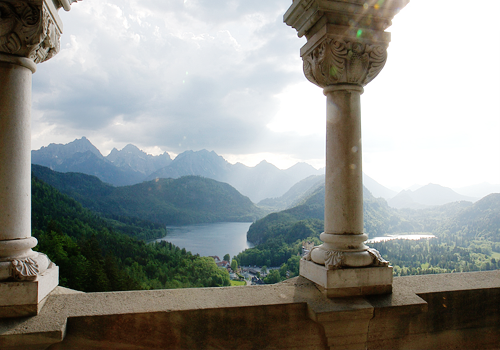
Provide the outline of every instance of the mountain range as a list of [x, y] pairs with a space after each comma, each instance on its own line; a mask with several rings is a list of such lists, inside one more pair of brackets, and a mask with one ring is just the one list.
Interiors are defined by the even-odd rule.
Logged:
[[105, 158], [96, 147], [86, 138], [82, 137], [67, 144], [51, 144], [38, 150], [31, 151], [31, 163], [48, 167], [53, 170], [60, 172], [76, 172], [95, 176], [107, 183], [117, 186], [123, 186], [130, 185], [142, 182], [151, 171], [155, 171], [167, 165], [171, 162], [170, 156], [166, 153], [159, 156], [155, 156], [149, 155], [132, 145], [127, 145], [123, 150], [119, 151], [115, 149]]
[[103, 182], [94, 176], [78, 173], [60, 173], [38, 165], [32, 165], [32, 174], [38, 179], [76, 200], [85, 207], [108, 218], [130, 217], [164, 225], [176, 225], [218, 222], [251, 222], [261, 217], [266, 213], [261, 209], [257, 208], [250, 200], [228, 184], [197, 176], [185, 176], [175, 179], [159, 179], [128, 186], [116, 187]]
[[[53, 170], [61, 172], [77, 172], [95, 176], [104, 182], [117, 186], [131, 185], [162, 178], [178, 178], [189, 175], [201, 176], [229, 184], [253, 202], [271, 210], [282, 210], [297, 205], [304, 196], [311, 194], [324, 179], [324, 169], [318, 170], [305, 163], [298, 163], [286, 170], [282, 170], [264, 160], [253, 168], [240, 163], [232, 164], [213, 151], [202, 150], [198, 151], [189, 150], [180, 154], [172, 160], [168, 153], [155, 156], [147, 154], [130, 143], [121, 150], [114, 148], [106, 158], [87, 138], [83, 137], [66, 144], [51, 144], [38, 150], [32, 150], [32, 163], [48, 167]], [[500, 185], [483, 184], [461, 188], [455, 191], [449, 188], [434, 184], [418, 187], [413, 190], [404, 190], [398, 193], [382, 185], [364, 173], [362, 182], [375, 198], [383, 198], [388, 201], [389, 206], [396, 208], [423, 208], [462, 200], [475, 201], [490, 193], [500, 192]]]
[[410, 190], [403, 190], [395, 196], [387, 200], [388, 203], [391, 207], [400, 209], [402, 208], [421, 209], [430, 206], [442, 205], [453, 202], [466, 201], [475, 202], [478, 198], [471, 197], [462, 195], [449, 188], [434, 184], [428, 184], [428, 185], [421, 187], [414, 191]]
[[202, 150], [198, 151], [185, 151], [172, 160], [166, 152], [158, 156], [153, 156], [145, 153], [133, 145], [129, 144], [121, 150], [113, 149], [109, 155], [105, 157], [87, 138], [83, 137], [67, 144], [51, 144], [38, 150], [32, 150], [32, 163], [48, 167], [53, 170], [61, 172], [78, 172], [95, 176], [107, 183], [117, 186], [131, 185], [160, 178], [178, 178], [189, 175], [201, 176], [230, 184], [242, 194], [248, 197], [255, 203], [265, 198], [282, 196], [292, 186], [299, 181], [311, 175], [317, 175], [323, 172], [305, 163], [299, 163], [285, 170], [281, 170], [272, 164], [263, 161], [254, 167], [249, 167], [239, 163], [231, 164], [213, 151]]

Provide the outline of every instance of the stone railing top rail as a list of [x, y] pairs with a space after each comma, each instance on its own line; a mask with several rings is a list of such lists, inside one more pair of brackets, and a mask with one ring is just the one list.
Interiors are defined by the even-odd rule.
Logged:
[[63, 340], [68, 319], [85, 318], [89, 320], [94, 318], [124, 315], [141, 319], [146, 315], [175, 313], [208, 312], [219, 309], [234, 310], [241, 308], [248, 310], [253, 307], [258, 307], [269, 311], [273, 308], [281, 308], [300, 304], [306, 307], [303, 317], [319, 322], [328, 322], [335, 318], [350, 319], [351, 315], [365, 316], [369, 319], [373, 318], [376, 309], [392, 310], [396, 320], [398, 315], [426, 313], [428, 304], [426, 300], [427, 296], [445, 293], [448, 299], [443, 299], [444, 304], [453, 303], [453, 293], [481, 293], [500, 289], [500, 270], [495, 271], [399, 277], [394, 279], [393, 294], [370, 297], [358, 297], [343, 299], [329, 299], [324, 297], [311, 282], [301, 277], [296, 278], [274, 285], [250, 287], [235, 287], [118, 292], [100, 293], [83, 293], [60, 288], [51, 293], [39, 316], [19, 319], [0, 319], [0, 345], [4, 345], [7, 350], [12, 345], [29, 344], [37, 343], [50, 344]]

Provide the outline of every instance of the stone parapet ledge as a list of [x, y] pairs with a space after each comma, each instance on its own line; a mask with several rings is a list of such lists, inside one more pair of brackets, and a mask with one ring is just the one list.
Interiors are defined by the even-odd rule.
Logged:
[[50, 295], [39, 315], [31, 318], [0, 320], [0, 346], [1, 350], [20, 349], [192, 349], [229, 348], [254, 349], [432, 349], [440, 348], [467, 349], [494, 349], [500, 347], [500, 271], [401, 277], [394, 279], [392, 294], [376, 296], [329, 299], [323, 296], [313, 283], [300, 277], [276, 285], [243, 287], [118, 292], [110, 293], [78, 293], [58, 288]]

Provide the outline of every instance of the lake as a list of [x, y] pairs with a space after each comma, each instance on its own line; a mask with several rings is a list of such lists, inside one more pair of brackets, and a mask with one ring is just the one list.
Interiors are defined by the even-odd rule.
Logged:
[[386, 241], [399, 239], [414, 240], [427, 239], [436, 238], [434, 235], [430, 234], [404, 234], [400, 235], [389, 235], [385, 236], [377, 237], [370, 239], [366, 242], [367, 244], [374, 243], [384, 242]]
[[[230, 254], [231, 258], [247, 248], [253, 247], [253, 244], [247, 241], [246, 234], [249, 228], [252, 223], [231, 222], [227, 223], [217, 223], [201, 224], [181, 226], [166, 226], [168, 235], [155, 241], [166, 241], [193, 253], [202, 256], [211, 256], [215, 255], [222, 259], [225, 254]], [[372, 238], [365, 243], [369, 244], [398, 239], [405, 239], [414, 240], [436, 238], [431, 234], [402, 234], [400, 235], [390, 235]]]
[[253, 247], [252, 243], [248, 242], [246, 238], [246, 234], [249, 228], [252, 223], [248, 222], [244, 223], [238, 222], [220, 223], [201, 224], [181, 226], [167, 226], [167, 235], [155, 241], [167, 241], [194, 254], [198, 254], [201, 256], [219, 256], [221, 260], [225, 254], [230, 254], [231, 258], [247, 248]]

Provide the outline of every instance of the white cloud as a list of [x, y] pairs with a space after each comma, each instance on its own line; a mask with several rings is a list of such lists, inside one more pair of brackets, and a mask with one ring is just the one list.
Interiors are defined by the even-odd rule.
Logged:
[[[255, 1], [233, 0], [87, 0], [74, 5], [69, 13], [61, 13], [65, 27], [61, 52], [51, 60], [41, 65], [34, 76], [32, 147], [38, 148], [51, 142], [65, 143], [84, 135], [103, 151], [130, 143], [155, 151], [159, 149], [176, 154], [189, 149], [207, 149], [239, 159], [255, 162], [260, 156], [286, 166], [293, 160], [305, 160], [317, 165], [324, 156], [324, 120], [325, 98], [320, 89], [305, 80], [298, 51], [305, 41], [296, 37], [296, 31], [282, 23], [282, 15], [291, 4], [291, 0]], [[364, 170], [383, 184], [404, 186], [438, 180], [443, 184], [467, 185], [484, 181], [500, 183], [500, 107], [498, 103], [500, 70], [499, 28], [495, 23], [500, 4], [497, 0], [482, 0], [481, 5], [475, 6], [464, 0], [420, 0], [411, 2], [394, 20], [388, 63], [379, 76], [366, 87], [362, 99]]]

